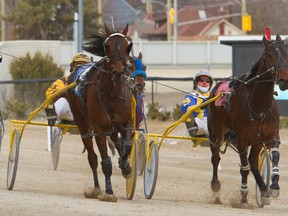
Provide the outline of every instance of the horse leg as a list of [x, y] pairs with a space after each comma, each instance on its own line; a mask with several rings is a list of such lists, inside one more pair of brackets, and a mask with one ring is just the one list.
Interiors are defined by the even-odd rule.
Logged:
[[279, 196], [280, 192], [280, 188], [278, 184], [279, 180], [279, 170], [278, 163], [280, 158], [280, 154], [278, 150], [278, 146], [277, 148], [275, 147], [276, 148], [272, 148], [271, 152], [272, 162], [272, 171], [271, 178], [272, 184], [270, 186], [269, 194], [274, 198], [280, 197]]
[[259, 154], [261, 150], [262, 146], [261, 144], [257, 144], [252, 146], [251, 147], [249, 158], [251, 172], [253, 173], [254, 177], [259, 188], [261, 192], [261, 200], [263, 204], [268, 205], [270, 204], [270, 196], [268, 192], [268, 187], [263, 180], [261, 175], [259, 171], [258, 164], [258, 160]]
[[[247, 196], [248, 194], [248, 186], [247, 181], [249, 173], [249, 165], [247, 155], [247, 151], [246, 149], [241, 151], [242, 150], [238, 149], [239, 150], [240, 164], [240, 173], [242, 178], [241, 181], [241, 190], [240, 188], [241, 196], [241, 204], [244, 205], [248, 204]], [[241, 146], [239, 142], [238, 145], [239, 146]], [[246, 146], [245, 144], [244, 146]]]
[[125, 131], [121, 132], [121, 136], [122, 138], [124, 137], [123, 141], [120, 146], [120, 151], [119, 166], [122, 172], [122, 176], [127, 179], [131, 176], [131, 168], [128, 162], [128, 155], [129, 155], [132, 148], [131, 131], [130, 129], [125, 129]]
[[217, 144], [213, 145], [211, 143], [210, 148], [212, 154], [211, 158], [211, 162], [213, 166], [213, 176], [211, 182], [211, 187], [212, 191], [217, 192], [220, 190], [221, 186], [220, 181], [218, 179], [218, 166], [220, 162], [221, 158], [220, 157], [220, 151], [219, 146], [221, 145]]
[[87, 191], [84, 193], [85, 197], [90, 198], [95, 198], [97, 199], [102, 192], [101, 193], [100, 185], [98, 179], [97, 169], [98, 165], [98, 161], [97, 156], [93, 148], [93, 145], [92, 138], [82, 138], [86, 151], [87, 149], [88, 157], [88, 161], [93, 174], [94, 183], [94, 187], [93, 191]]
[[[131, 140], [131, 131], [129, 136], [125, 134], [129, 134], [129, 133], [123, 132], [121, 133], [121, 137], [118, 137], [118, 132], [114, 132], [110, 137], [113, 142], [115, 143], [115, 147], [117, 150], [119, 154], [119, 162], [118, 160], [119, 167], [121, 170], [123, 177], [127, 179], [128, 178], [131, 176], [131, 168], [127, 160], [127, 159], [132, 147]], [[124, 140], [123, 138], [124, 136]]]
[[[88, 191], [84, 192], [85, 197], [90, 198], [96, 198], [96, 200], [101, 193], [102, 193], [98, 179], [97, 170], [98, 165], [98, 161], [97, 156], [93, 148], [93, 144], [92, 137], [86, 135], [90, 133], [90, 123], [87, 119], [87, 115], [86, 111], [83, 107], [79, 98], [73, 94], [69, 96], [71, 96], [69, 103], [75, 104], [72, 106], [70, 105], [72, 113], [73, 113], [75, 121], [77, 125], [81, 135], [82, 141], [88, 154], [87, 156], [90, 167], [92, 171], [94, 183], [94, 188], [92, 191]], [[78, 106], [77, 104], [78, 101]]]
[[105, 193], [109, 194], [107, 195], [112, 195], [113, 193], [112, 185], [111, 181], [112, 169], [112, 163], [110, 157], [109, 157], [107, 152], [106, 137], [105, 135], [101, 135], [103, 136], [98, 136], [96, 137], [96, 141], [102, 160], [101, 164], [102, 166], [102, 170], [104, 174], [105, 178]]

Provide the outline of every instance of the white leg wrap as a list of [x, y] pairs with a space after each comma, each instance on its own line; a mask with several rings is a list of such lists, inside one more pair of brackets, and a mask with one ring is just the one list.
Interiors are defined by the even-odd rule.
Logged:
[[250, 170], [250, 166], [249, 165], [245, 166], [242, 166], [240, 163], [240, 168], [244, 171], [249, 171]]
[[248, 192], [248, 184], [241, 184], [241, 191], [246, 192]]

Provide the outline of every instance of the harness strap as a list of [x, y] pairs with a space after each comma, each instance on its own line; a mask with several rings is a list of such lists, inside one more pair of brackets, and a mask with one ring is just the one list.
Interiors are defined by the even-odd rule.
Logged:
[[83, 135], [81, 135], [81, 138], [85, 139], [94, 137], [95, 136], [99, 136], [104, 135], [109, 136], [113, 134], [111, 133], [115, 130], [113, 130], [109, 132], [99, 133], [89, 132]]

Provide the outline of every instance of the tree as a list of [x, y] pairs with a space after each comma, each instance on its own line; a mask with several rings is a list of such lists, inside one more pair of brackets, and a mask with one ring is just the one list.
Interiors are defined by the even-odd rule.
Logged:
[[261, 5], [259, 1], [249, 3], [249, 5], [247, 1], [247, 11], [252, 17], [252, 32], [249, 33], [252, 34], [264, 34], [264, 28], [269, 26], [271, 30], [271, 34], [287, 34], [288, 32], [287, 26], [288, 20], [288, 16], [281, 12], [283, 12], [288, 10], [288, 2], [286, 1], [280, 1], [261, 0]]
[[[13, 60], [10, 65], [10, 73], [13, 80], [30, 79], [39, 79], [61, 77], [64, 75], [63, 69], [58, 66], [53, 62], [53, 58], [49, 54], [43, 55], [38, 50], [32, 58], [28, 52], [24, 58]], [[14, 85], [14, 98], [9, 100], [10, 103], [9, 106], [15, 109], [15, 104], [18, 104], [17, 107], [22, 106], [27, 108], [34, 108], [39, 106], [45, 99], [45, 93], [47, 89], [51, 83], [27, 83], [23, 84], [18, 84]]]
[[[52, 0], [48, 1], [30, 0], [20, 0], [22, 1], [17, 1], [16, 5], [11, 12], [7, 15], [7, 20], [14, 24], [14, 31], [17, 39], [24, 40], [24, 39], [33, 40], [73, 40], [73, 34], [74, 12], [78, 11], [78, 0]], [[94, 8], [91, 1], [87, 0], [83, 0], [84, 9], [84, 32], [97, 27], [92, 25], [94, 22], [93, 17], [96, 12], [92, 10]], [[97, 18], [95, 15], [95, 19]]]

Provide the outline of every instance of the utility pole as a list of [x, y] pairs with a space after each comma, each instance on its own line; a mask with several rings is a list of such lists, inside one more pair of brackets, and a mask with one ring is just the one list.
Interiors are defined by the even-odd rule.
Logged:
[[83, 24], [84, 26], [83, 17], [83, 0], [78, 0], [78, 47], [77, 45], [78, 49], [77, 51], [80, 52], [82, 51], [82, 47], [83, 35]]
[[73, 33], [73, 40], [74, 38], [73, 45], [73, 53], [75, 53], [79, 52], [80, 48], [79, 47], [79, 38], [78, 40], [79, 32], [78, 34], [79, 30], [79, 19], [78, 14], [76, 11], [74, 14], [74, 18]]
[[251, 16], [249, 15], [248, 14], [246, 10], [246, 0], [242, 0], [242, 31], [247, 32], [252, 30], [252, 25]]
[[[1, 20], [1, 41], [5, 41], [6, 37], [5, 38], [6, 34], [6, 28], [5, 21], [2, 17]], [[5, 14], [5, 10], [6, 8], [5, 4], [5, 0], [1, 0], [1, 13], [4, 18]]]
[[246, 0], [242, 0], [242, 15], [246, 15], [247, 14], [246, 7]]
[[171, 27], [171, 23], [169, 22], [170, 18], [170, 12], [171, 4], [171, 0], [167, 0], [167, 7], [166, 11], [167, 17], [167, 41], [171, 41], [171, 32], [172, 28]]
[[178, 35], [178, 27], [177, 29], [178, 25], [178, 9], [177, 9], [178, 7], [177, 0], [174, 0], [174, 22], [173, 37], [174, 41], [177, 41]]
[[99, 27], [102, 26], [103, 26], [103, 22], [102, 9], [102, 0], [98, 0], [98, 11], [97, 9], [98, 13], [98, 23]]
[[152, 1], [144, 1], [142, 2], [146, 3], [146, 10], [147, 16], [147, 20], [153, 20], [153, 8]]

